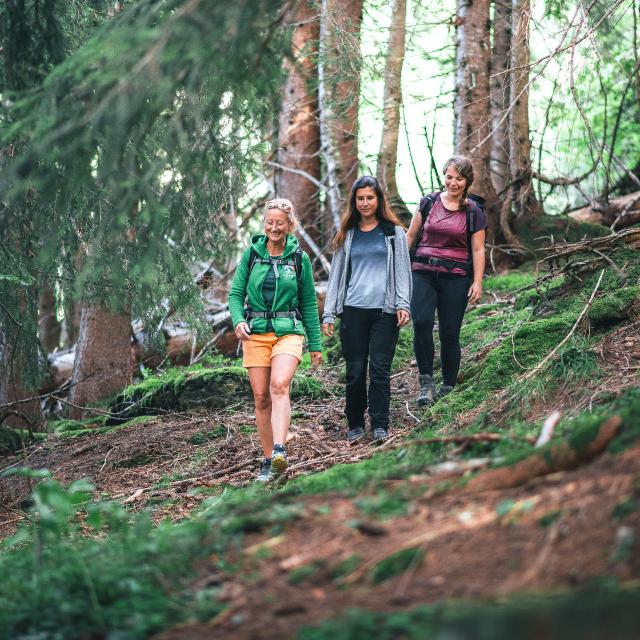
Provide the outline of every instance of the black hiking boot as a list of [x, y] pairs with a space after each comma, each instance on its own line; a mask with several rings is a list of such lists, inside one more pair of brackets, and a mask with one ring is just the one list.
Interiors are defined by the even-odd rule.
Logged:
[[374, 442], [381, 442], [385, 441], [388, 437], [388, 432], [386, 428], [380, 427], [376, 427], [373, 431], [373, 438]]
[[274, 474], [278, 475], [282, 474], [287, 470], [288, 466], [288, 460], [286, 452], [282, 445], [275, 445], [272, 454], [271, 463], [271, 467], [274, 473]]
[[438, 399], [443, 397], [449, 394], [453, 390], [453, 386], [445, 385], [441, 385], [438, 394]]
[[420, 406], [428, 406], [434, 403], [436, 399], [436, 391], [434, 379], [430, 374], [419, 374], [419, 382], [420, 388], [417, 400], [417, 404]]
[[273, 478], [274, 474], [271, 468], [271, 459], [264, 459], [260, 472], [256, 479], [256, 482], [266, 483], [270, 482]]
[[362, 439], [365, 433], [363, 426], [357, 426], [349, 429], [347, 435], [347, 439], [349, 443], [354, 443]]

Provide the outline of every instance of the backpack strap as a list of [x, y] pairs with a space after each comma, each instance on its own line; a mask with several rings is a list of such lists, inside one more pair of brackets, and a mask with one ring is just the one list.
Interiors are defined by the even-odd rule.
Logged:
[[391, 244], [392, 252], [393, 257], [395, 257], [395, 225], [389, 222], [381, 222], [381, 227], [385, 237], [389, 238], [390, 244]]
[[280, 276], [277, 269], [277, 265], [286, 265], [293, 266], [295, 270], [298, 294], [298, 306], [293, 310], [285, 312], [277, 312], [278, 315], [269, 316], [256, 314], [263, 314], [266, 312], [253, 312], [247, 305], [247, 312], [254, 317], [286, 317], [291, 316], [297, 319], [301, 319], [301, 312], [298, 310], [301, 303], [302, 277], [302, 249], [298, 246], [295, 251], [292, 258], [284, 260], [281, 257], [277, 258], [263, 258], [259, 256], [252, 246], [249, 257], [248, 268], [249, 276], [256, 263], [267, 264], [273, 267], [276, 278]]
[[414, 244], [410, 249], [410, 258], [413, 260], [417, 246], [422, 236], [423, 230], [430, 212], [440, 192], [435, 192], [422, 197], [419, 204], [419, 210], [421, 214], [421, 225]]

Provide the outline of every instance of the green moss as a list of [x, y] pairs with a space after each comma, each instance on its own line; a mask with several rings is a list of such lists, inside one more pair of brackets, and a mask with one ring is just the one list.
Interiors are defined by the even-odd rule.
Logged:
[[536, 277], [534, 273], [529, 271], [512, 271], [512, 272], [500, 275], [486, 276], [483, 282], [483, 286], [486, 291], [501, 292], [510, 292], [533, 283]]
[[376, 584], [401, 574], [412, 566], [417, 566], [422, 560], [424, 556], [424, 550], [419, 547], [412, 547], [397, 552], [378, 562], [371, 571], [371, 580]]
[[[252, 394], [246, 368], [229, 366], [212, 369], [197, 366], [184, 368], [173, 368], [159, 376], [150, 376], [140, 383], [127, 387], [110, 406], [111, 417], [107, 420], [107, 424], [119, 423], [140, 415], [151, 415], [160, 414], [170, 411], [184, 411], [202, 407], [216, 409], [234, 406], [243, 401], [248, 402], [252, 401]], [[291, 395], [293, 399], [304, 397], [316, 398], [321, 396], [323, 392], [322, 385], [315, 377], [299, 372], [294, 376], [291, 387]]]
[[362, 558], [357, 554], [352, 554], [331, 568], [329, 573], [332, 580], [337, 580], [353, 572], [362, 562]]
[[6, 456], [13, 455], [35, 441], [46, 439], [47, 433], [30, 432], [24, 429], [17, 429], [0, 425], [0, 456]]
[[319, 560], [293, 569], [287, 576], [287, 580], [290, 584], [295, 585], [299, 584], [304, 581], [306, 581], [317, 575], [322, 570], [326, 569], [326, 562]]
[[590, 320], [596, 326], [615, 324], [628, 318], [628, 311], [631, 306], [640, 299], [640, 286], [630, 286], [628, 287], [611, 291], [600, 297], [595, 300], [588, 314]]
[[637, 510], [640, 506], [638, 500], [633, 497], [628, 497], [623, 500], [617, 503], [613, 509], [611, 515], [612, 518], [619, 519], [623, 519], [627, 517]]
[[542, 527], [548, 527], [552, 525], [562, 514], [562, 510], [554, 510], [546, 513], [538, 519], [538, 524]]
[[406, 499], [397, 492], [391, 493], [386, 491], [382, 491], [373, 496], [365, 496], [355, 501], [355, 504], [362, 513], [368, 516], [374, 516], [381, 519], [385, 519], [406, 514], [407, 510], [407, 504]]

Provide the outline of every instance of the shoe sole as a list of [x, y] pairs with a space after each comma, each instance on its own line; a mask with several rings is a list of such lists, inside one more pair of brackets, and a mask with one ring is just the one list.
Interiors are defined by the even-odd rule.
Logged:
[[273, 471], [277, 474], [282, 474], [287, 470], [288, 466], [288, 461], [286, 457], [280, 455], [272, 457], [271, 467]]
[[383, 442], [387, 440], [389, 436], [388, 432], [383, 435], [378, 435], [377, 437], [374, 433], [373, 438], [373, 442]]

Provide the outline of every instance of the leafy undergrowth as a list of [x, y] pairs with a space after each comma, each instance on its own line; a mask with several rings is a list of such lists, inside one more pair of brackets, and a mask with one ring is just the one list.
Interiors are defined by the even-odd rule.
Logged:
[[[588, 621], [613, 620], [608, 637], [630, 638], [626, 624], [636, 624], [637, 590], [620, 587], [536, 600], [504, 597], [533, 589], [567, 589], [601, 576], [612, 576], [621, 584], [640, 578], [635, 546], [640, 513], [640, 391], [637, 384], [640, 359], [640, 266], [632, 253], [622, 250], [612, 256], [620, 269], [608, 268], [586, 319], [552, 360], [531, 379], [522, 378], [568, 335], [594, 288], [598, 272], [582, 283], [562, 278], [536, 290], [513, 291], [531, 285], [534, 276], [526, 272], [490, 277], [485, 284], [495, 295], [468, 312], [463, 330], [463, 369], [455, 391], [422, 412], [410, 401], [416, 390], [410, 331], [403, 330], [394, 365], [392, 413], [398, 432], [404, 423], [407, 439], [399, 438], [378, 450], [370, 445], [349, 449], [332, 426], [341, 403], [330, 395], [339, 380], [340, 356], [335, 339], [327, 344], [327, 358], [334, 366], [320, 383], [303, 372], [294, 417], [292, 472], [288, 481], [265, 489], [246, 482], [254, 473], [250, 465], [215, 476], [225, 445], [237, 457], [247, 445], [259, 455], [250, 417], [228, 407], [213, 422], [201, 413], [183, 421], [142, 417], [113, 428], [100, 421], [56, 424], [57, 436], [77, 446], [63, 462], [61, 447], [30, 454], [38, 465], [67, 469], [66, 481], [88, 469], [97, 489], [79, 483], [65, 488], [51, 477], [25, 479], [37, 484], [31, 498], [20, 503], [22, 527], [2, 544], [0, 598], [9, 605], [0, 609], [0, 628], [11, 637], [146, 637], [182, 621], [189, 624], [162, 637], [209, 637], [214, 627], [219, 637], [287, 637], [306, 624], [299, 638], [394, 637], [526, 638], [520, 628], [568, 629], [564, 638]], [[566, 440], [581, 449], [608, 417], [619, 414], [622, 425], [602, 458], [574, 472], [562, 470], [522, 487], [476, 494], [464, 493], [471, 466], [503, 468], [541, 453], [533, 445], [545, 417], [556, 408], [563, 412], [550, 447]], [[160, 410], [169, 395], [182, 411], [193, 411], [184, 388], [210, 389], [220, 384], [242, 405], [248, 392], [241, 370], [176, 370], [127, 390], [121, 399], [137, 409]], [[147, 510], [132, 512], [142, 494], [150, 508], [167, 487], [178, 487], [163, 513], [183, 518], [158, 523]], [[500, 605], [449, 603], [416, 609], [418, 603], [457, 599], [502, 598]], [[137, 429], [148, 442], [125, 451], [124, 440]], [[445, 439], [487, 433], [497, 435], [491, 439]], [[100, 480], [106, 472], [120, 486], [104, 486]], [[307, 405], [321, 394], [327, 394], [312, 412]], [[196, 476], [206, 465], [213, 466], [213, 476]], [[93, 454], [90, 468], [77, 462]], [[462, 471], [437, 466], [446, 461]], [[147, 487], [137, 484], [146, 473]], [[338, 612], [345, 617], [326, 623]]]

